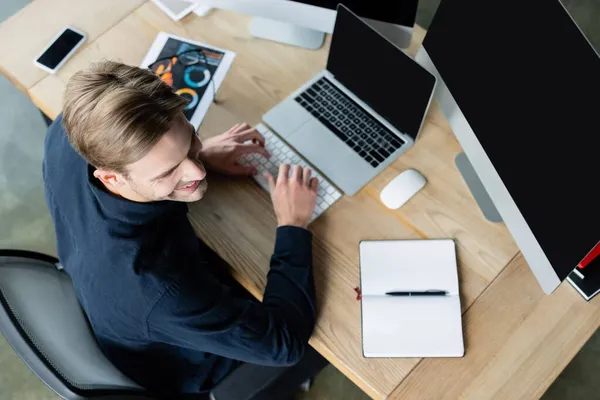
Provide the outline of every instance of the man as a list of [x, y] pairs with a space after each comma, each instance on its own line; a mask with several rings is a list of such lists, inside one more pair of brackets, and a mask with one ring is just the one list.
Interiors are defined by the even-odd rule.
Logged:
[[187, 202], [199, 201], [207, 189], [205, 168], [233, 175], [250, 175], [257, 172], [237, 164], [236, 160], [244, 154], [257, 153], [267, 156], [262, 135], [245, 124], [238, 124], [227, 132], [201, 143], [182, 112], [187, 102], [149, 71], [113, 62], [104, 62], [73, 75], [66, 88], [63, 113], [51, 126], [45, 142], [44, 176], [46, 199], [54, 221], [60, 261], [72, 279], [78, 296], [104, 353], [121, 371], [144, 387], [164, 395], [202, 393], [211, 388], [242, 362], [276, 366], [292, 365], [302, 358], [315, 323], [315, 292], [312, 271], [311, 235], [306, 227], [314, 208], [318, 182], [307, 168], [281, 166], [278, 177], [267, 176], [278, 223], [274, 253], [262, 304], [250, 298], [227, 279], [217, 257], [198, 240], [187, 218]]

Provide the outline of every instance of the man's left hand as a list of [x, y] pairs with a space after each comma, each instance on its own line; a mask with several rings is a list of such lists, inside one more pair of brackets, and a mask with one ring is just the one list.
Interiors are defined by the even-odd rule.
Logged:
[[199, 155], [201, 161], [210, 169], [219, 172], [231, 175], [253, 175], [257, 173], [256, 169], [251, 166], [248, 167], [239, 165], [237, 161], [242, 156], [253, 153], [258, 153], [269, 159], [270, 156], [264, 147], [265, 139], [258, 131], [246, 123], [236, 125], [226, 132], [222, 134], [203, 141], [203, 147]]

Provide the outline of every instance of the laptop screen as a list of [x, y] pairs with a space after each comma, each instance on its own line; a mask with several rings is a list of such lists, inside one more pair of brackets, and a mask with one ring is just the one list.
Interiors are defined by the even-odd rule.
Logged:
[[370, 27], [341, 4], [338, 11], [328, 60], [327, 69], [335, 78], [400, 131], [415, 139], [422, 123], [435, 85], [435, 77], [386, 39]]

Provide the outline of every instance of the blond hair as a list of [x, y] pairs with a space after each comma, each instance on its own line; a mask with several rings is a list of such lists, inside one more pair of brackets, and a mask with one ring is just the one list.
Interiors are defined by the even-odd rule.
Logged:
[[174, 93], [173, 89], [150, 71], [116, 62], [105, 61], [93, 65], [86, 70], [80, 71], [69, 80], [64, 96], [63, 125], [74, 148], [94, 167], [126, 174], [126, 166], [143, 158], [169, 129], [174, 118], [184, 110], [188, 100]]

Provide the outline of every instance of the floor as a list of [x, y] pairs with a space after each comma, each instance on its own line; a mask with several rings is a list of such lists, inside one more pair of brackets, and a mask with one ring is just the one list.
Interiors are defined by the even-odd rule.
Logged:
[[[0, 118], [2, 125], [0, 132], [0, 222], [0, 248], [22, 248], [55, 255], [55, 241], [51, 221], [44, 202], [41, 175], [41, 163], [43, 155], [43, 139], [45, 132], [45, 125], [39, 113], [26, 97], [0, 75]], [[544, 396], [542, 400], [567, 400], [585, 398], [599, 398], [600, 382], [597, 377], [600, 366], [600, 333], [597, 332], [574, 359]], [[57, 399], [28, 369], [20, 360], [0, 335], [0, 400], [26, 400]], [[318, 377], [310, 392], [296, 396], [298, 400], [329, 400], [336, 399], [353, 400], [368, 399], [366, 395], [333, 367], [329, 366]], [[562, 0], [596, 48], [600, 50], [600, 24], [593, 23], [600, 20], [600, 0]], [[418, 22], [425, 27], [429, 26], [440, 0], [421, 0], [418, 17]], [[0, 22], [28, 4], [29, 0], [0, 0]]]

